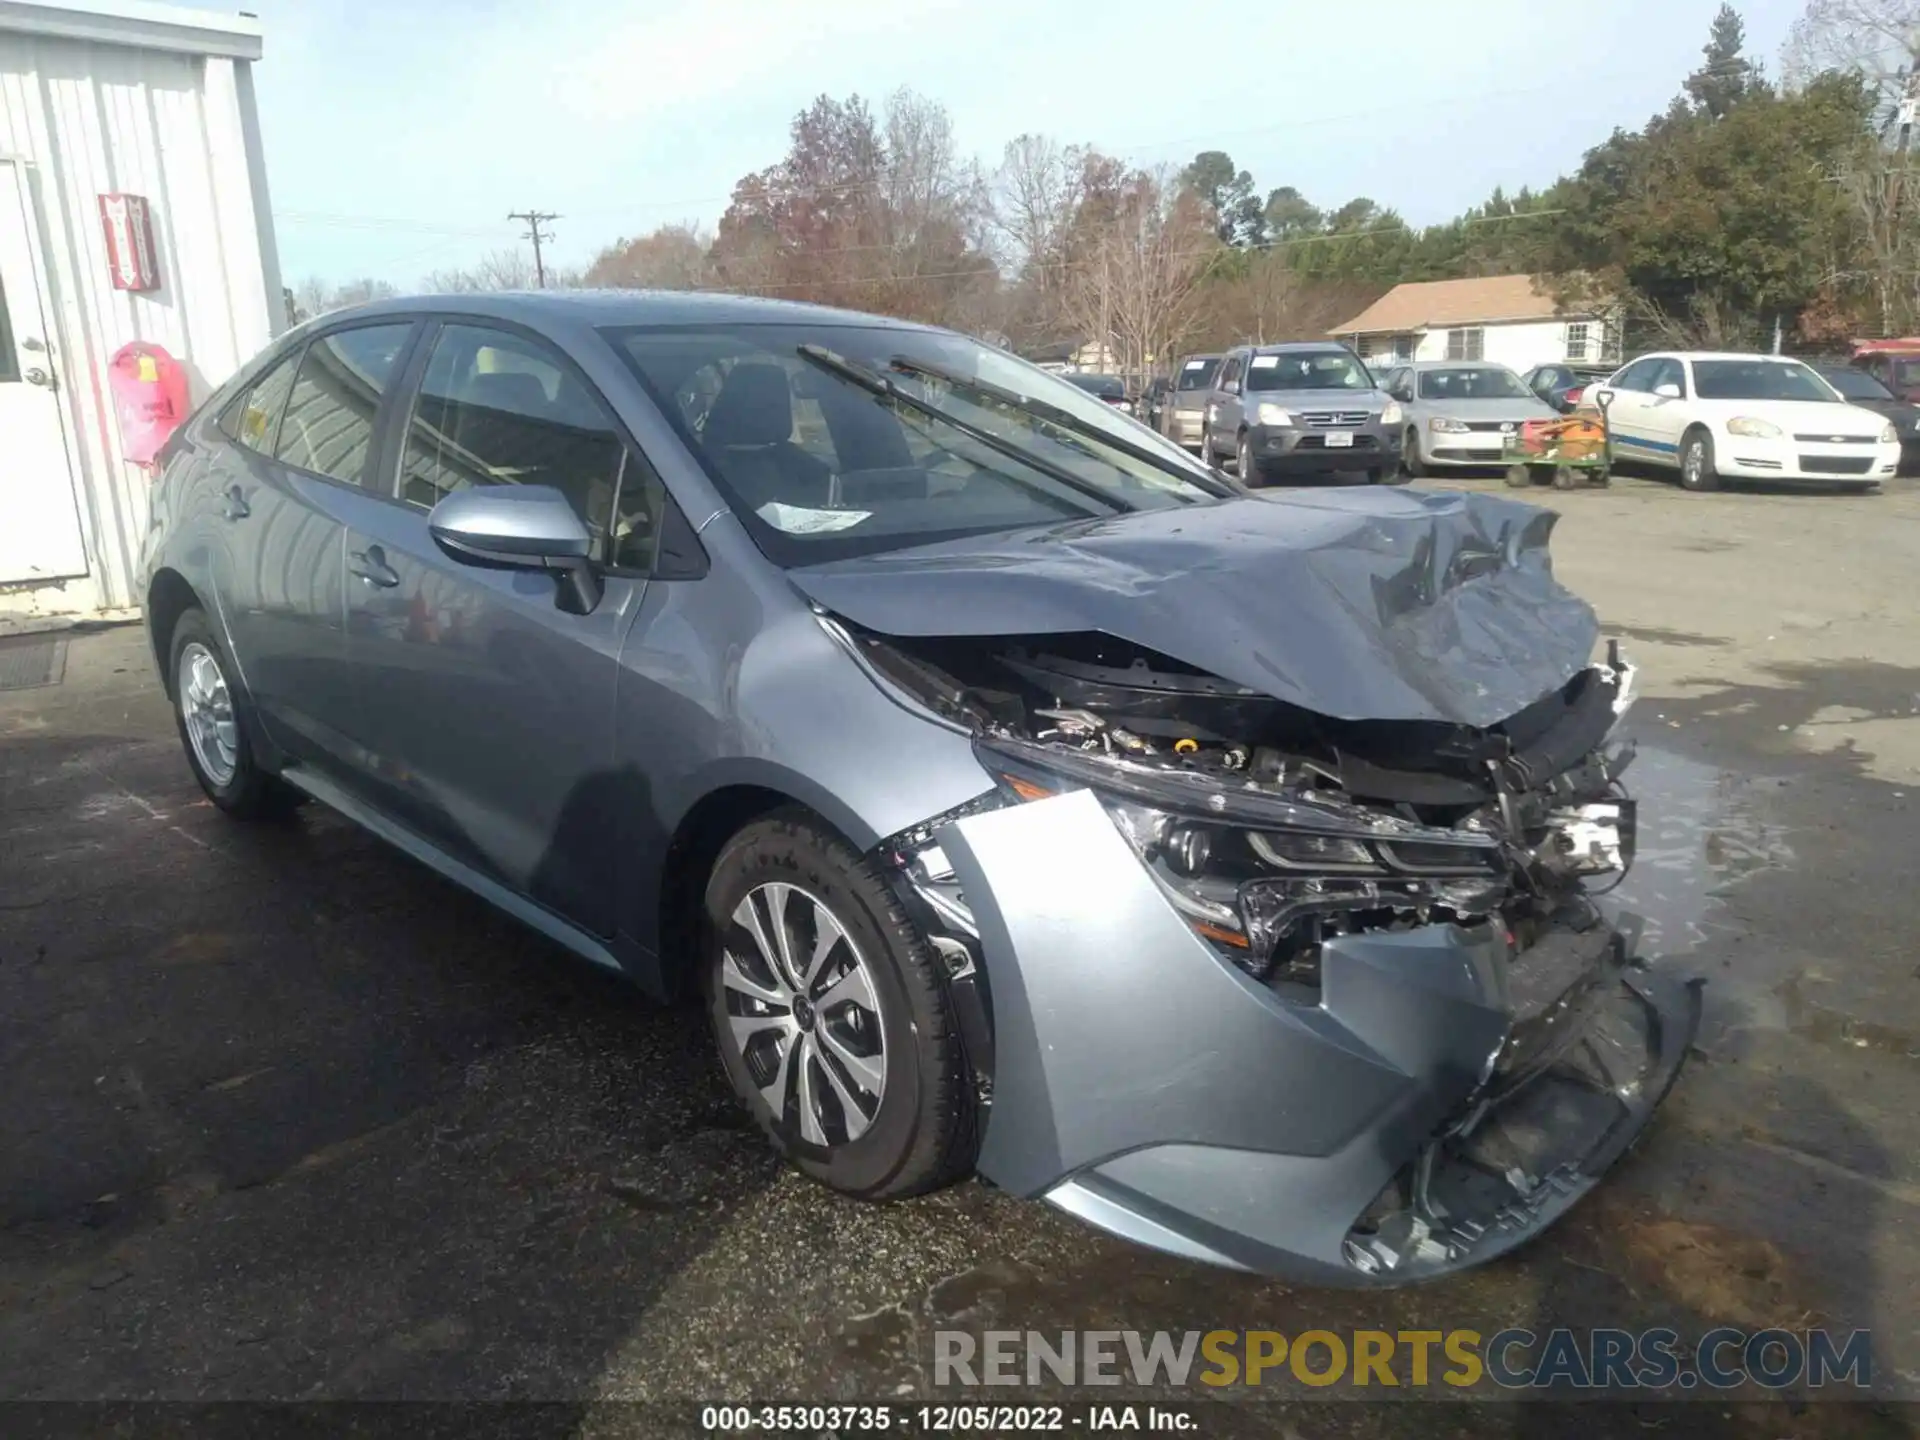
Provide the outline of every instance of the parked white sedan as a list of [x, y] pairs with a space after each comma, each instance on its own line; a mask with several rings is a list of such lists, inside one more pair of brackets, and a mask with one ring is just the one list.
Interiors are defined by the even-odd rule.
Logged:
[[1725, 480], [1747, 478], [1826, 483], [1865, 490], [1896, 474], [1900, 456], [1899, 436], [1884, 417], [1852, 405], [1807, 365], [1788, 358], [1761, 354], [1674, 352], [1643, 356], [1588, 390], [1583, 405], [1610, 393], [1607, 417], [1615, 456], [1678, 468], [1683, 488], [1709, 491]]

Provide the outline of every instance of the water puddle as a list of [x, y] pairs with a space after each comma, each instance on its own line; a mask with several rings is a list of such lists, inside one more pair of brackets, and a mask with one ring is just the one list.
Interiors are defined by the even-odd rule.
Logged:
[[1752, 874], [1791, 865], [1795, 859], [1782, 828], [1765, 817], [1759, 792], [1779, 782], [1728, 770], [1643, 745], [1624, 779], [1638, 802], [1639, 830], [1635, 865], [1627, 879], [1609, 898], [1619, 908], [1642, 916], [1647, 922], [1644, 948], [1651, 954], [1683, 954], [1734, 928], [1721, 915], [1723, 896]]
[[[1641, 953], [1680, 960], [1717, 939], [1747, 933], [1726, 911], [1726, 896], [1758, 874], [1791, 866], [1796, 860], [1783, 827], [1772, 818], [1764, 797], [1780, 785], [1779, 779], [1725, 769], [1643, 744], [1624, 781], [1638, 802], [1639, 833], [1634, 867], [1626, 880], [1603, 903], [1646, 920]], [[1785, 1029], [1795, 1022], [1787, 990], [1798, 973], [1789, 963], [1771, 961], [1766, 947], [1743, 951], [1738, 963], [1716, 966], [1707, 973], [1706, 1012], [1708, 1032], [1751, 1026]]]

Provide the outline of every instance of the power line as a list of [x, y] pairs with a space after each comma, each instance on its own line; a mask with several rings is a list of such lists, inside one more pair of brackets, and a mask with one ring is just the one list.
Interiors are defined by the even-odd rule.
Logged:
[[509, 212], [507, 220], [524, 220], [529, 228], [525, 238], [531, 239], [538, 288], [545, 289], [545, 276], [542, 252], [543, 240], [552, 238], [550, 233], [543, 235], [542, 224], [560, 218], [557, 213], [530, 210], [525, 212]]

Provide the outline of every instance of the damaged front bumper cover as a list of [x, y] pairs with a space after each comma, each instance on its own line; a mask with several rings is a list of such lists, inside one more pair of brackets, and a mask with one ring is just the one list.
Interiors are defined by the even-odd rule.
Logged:
[[1454, 1272], [1509, 1250], [1554, 1223], [1635, 1140], [1674, 1081], [1699, 1024], [1699, 989], [1635, 958], [1632, 935], [1613, 930], [1584, 902], [1526, 950], [1515, 952], [1501, 924], [1435, 924], [1342, 936], [1325, 944], [1317, 1000], [1291, 999], [1218, 957], [1167, 901], [1095, 796], [1079, 791], [957, 819], [933, 837], [955, 872], [992, 991], [992, 1102], [979, 1156], [980, 1173], [1011, 1192], [1044, 1198], [1110, 1233], [1188, 1258], [1325, 1285], [1393, 1285]]

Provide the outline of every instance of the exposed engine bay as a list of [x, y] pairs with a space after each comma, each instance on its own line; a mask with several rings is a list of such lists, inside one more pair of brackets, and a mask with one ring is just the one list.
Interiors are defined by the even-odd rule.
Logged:
[[[1008, 639], [885, 638], [827, 619], [874, 669], [944, 718], [973, 729], [982, 758], [1012, 798], [1032, 799], [1082, 785], [1097, 792], [1176, 910], [1226, 958], [1275, 987], [1315, 987], [1321, 945], [1333, 936], [1438, 923], [1500, 923], [1509, 946], [1524, 951], [1549, 927], [1585, 910], [1588, 882], [1621, 878], [1633, 859], [1634, 805], [1621, 780], [1634, 752], [1608, 738], [1633, 699], [1634, 670], [1611, 644], [1606, 658], [1498, 725], [1483, 730], [1435, 721], [1349, 721], [1321, 716], [1098, 632]], [[893, 852], [948, 921], [966, 914], [936, 855], [920, 857], [911, 837], [898, 837]]]

